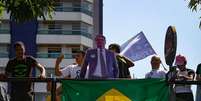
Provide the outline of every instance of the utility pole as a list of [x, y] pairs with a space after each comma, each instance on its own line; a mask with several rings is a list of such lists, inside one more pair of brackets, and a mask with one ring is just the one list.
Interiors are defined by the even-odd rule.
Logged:
[[[93, 12], [94, 16], [93, 14], [94, 20], [93, 19], [94, 27], [93, 41], [95, 37], [97, 34], [103, 34], [103, 0], [94, 0], [94, 8], [93, 6], [94, 10], [94, 14]], [[95, 42], [94, 40], [93, 43], [93, 47], [96, 47]]]

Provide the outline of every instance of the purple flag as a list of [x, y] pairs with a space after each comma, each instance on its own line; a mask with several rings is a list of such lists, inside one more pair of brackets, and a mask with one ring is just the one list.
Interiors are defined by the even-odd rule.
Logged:
[[143, 32], [141, 32], [139, 33], [135, 36], [130, 39], [123, 44], [121, 46], [121, 52], [120, 54], [127, 57], [133, 61], [137, 61], [145, 58], [150, 55], [156, 54], [152, 47], [146, 38]]

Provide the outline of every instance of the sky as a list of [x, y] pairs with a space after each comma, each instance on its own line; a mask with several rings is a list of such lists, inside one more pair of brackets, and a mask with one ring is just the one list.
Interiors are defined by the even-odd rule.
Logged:
[[[193, 12], [188, 8], [188, 4], [187, 0], [103, 0], [103, 32], [106, 37], [107, 42], [106, 47], [112, 43], [122, 44], [137, 34], [141, 31], [143, 31], [146, 37], [150, 43], [157, 54], [161, 59], [166, 68], [170, 68], [165, 64], [164, 53], [164, 48], [165, 36], [168, 26], [175, 26], [177, 34], [177, 50], [176, 54], [180, 54], [186, 56], [187, 60], [187, 66], [188, 68], [196, 70], [198, 64], [201, 63], [201, 29], [199, 29], [199, 21], [200, 21], [199, 17], [201, 16], [201, 12]], [[131, 70], [132, 74], [137, 78], [144, 78], [145, 74], [151, 70], [150, 60], [151, 56], [146, 58], [135, 62], [135, 66]], [[162, 70], [162, 65], [161, 68]]]
[[[198, 28], [200, 19], [198, 18], [201, 16], [201, 12], [193, 12], [188, 8], [188, 4], [187, 0], [103, 0], [103, 32], [106, 37], [107, 42], [106, 47], [112, 43], [122, 44], [134, 36], [141, 31], [143, 31], [146, 37], [150, 43], [157, 54], [161, 58], [162, 62], [167, 69], [170, 67], [166, 65], [164, 55], [164, 48], [165, 36], [168, 26], [175, 26], [177, 34], [177, 50], [176, 54], [180, 54], [186, 56], [187, 60], [187, 67], [196, 71], [197, 66], [201, 61], [201, 29]], [[145, 74], [151, 70], [150, 60], [151, 56], [146, 58], [135, 62], [135, 66], [131, 68], [131, 76], [135, 75], [135, 78], [144, 78]], [[196, 86], [194, 84], [192, 88], [194, 95], [196, 90]]]

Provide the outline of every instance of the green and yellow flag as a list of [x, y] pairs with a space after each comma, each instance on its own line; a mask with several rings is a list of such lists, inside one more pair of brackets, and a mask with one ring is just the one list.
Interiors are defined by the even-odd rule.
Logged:
[[62, 81], [62, 89], [63, 87], [62, 96], [62, 101], [168, 101], [168, 97], [169, 93], [168, 90], [168, 86], [165, 81], [164, 79], [140, 79], [136, 80], [66, 80]]

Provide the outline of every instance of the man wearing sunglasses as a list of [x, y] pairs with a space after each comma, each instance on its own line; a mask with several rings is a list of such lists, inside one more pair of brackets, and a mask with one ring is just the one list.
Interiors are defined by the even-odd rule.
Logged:
[[[178, 68], [176, 80], [180, 81], [193, 80], [195, 75], [195, 72], [191, 69], [186, 68], [187, 61], [185, 57], [181, 55], [177, 55], [176, 58], [175, 64], [177, 67]], [[175, 88], [176, 96], [176, 101], [194, 101], [193, 98], [193, 94], [191, 89], [191, 85], [180, 84], [176, 84], [174, 90]]]

